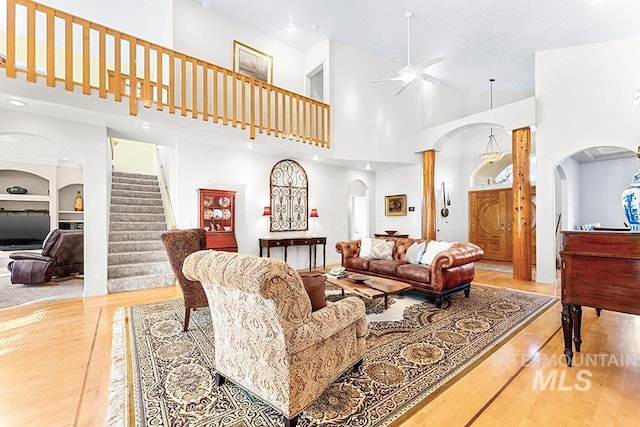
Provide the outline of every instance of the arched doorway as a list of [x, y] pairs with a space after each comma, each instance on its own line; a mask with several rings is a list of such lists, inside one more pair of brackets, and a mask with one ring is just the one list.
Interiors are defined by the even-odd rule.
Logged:
[[368, 206], [369, 202], [368, 193], [368, 189], [365, 183], [360, 180], [354, 180], [347, 186], [349, 212], [348, 217], [348, 228], [349, 238], [353, 240], [369, 236], [369, 211]]
[[599, 146], [589, 148], [576, 152], [562, 160], [555, 168], [555, 180], [556, 256], [559, 260], [559, 250], [561, 242], [560, 231], [565, 230], [577, 230], [595, 227], [619, 228], [625, 226], [625, 217], [621, 202], [621, 194], [627, 188], [632, 176], [638, 171], [638, 163], [635, 152], [628, 149], [614, 146]]
[[[84, 221], [83, 212], [74, 211], [74, 200], [77, 193], [83, 194], [84, 170], [84, 161], [82, 156], [74, 150], [51, 139], [34, 134], [5, 132], [0, 137], [0, 189], [18, 185], [26, 190], [26, 194], [16, 195], [8, 194], [0, 195], [0, 244], [8, 237], [13, 238], [13, 243], [0, 246], [0, 280], [3, 291], [12, 292], [8, 299], [0, 296], [0, 300], [16, 305], [41, 299], [57, 299], [82, 297], [84, 288], [84, 279], [78, 278], [53, 286], [32, 286], [28, 289], [22, 284], [10, 284], [10, 274], [6, 267], [10, 260], [9, 255], [14, 252], [25, 251], [41, 252], [42, 242], [51, 229], [83, 228]], [[7, 227], [11, 228], [12, 236], [4, 236], [3, 232]]]

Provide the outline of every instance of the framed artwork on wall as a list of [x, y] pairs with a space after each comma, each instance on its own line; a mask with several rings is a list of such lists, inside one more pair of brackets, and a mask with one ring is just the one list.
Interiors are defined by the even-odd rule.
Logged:
[[240, 73], [272, 85], [273, 63], [273, 57], [235, 40], [234, 41], [233, 71]]
[[402, 194], [400, 195], [395, 195], [385, 196], [385, 216], [401, 216], [406, 215], [407, 209], [406, 194]]

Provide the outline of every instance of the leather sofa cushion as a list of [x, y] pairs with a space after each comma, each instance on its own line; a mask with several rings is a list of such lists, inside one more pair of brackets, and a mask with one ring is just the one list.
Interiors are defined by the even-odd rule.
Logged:
[[431, 270], [430, 266], [421, 264], [407, 264], [398, 265], [396, 277], [400, 278], [407, 279], [419, 282], [427, 283], [431, 283]]
[[304, 286], [312, 305], [312, 312], [320, 309], [326, 307], [325, 283], [327, 278], [323, 275], [316, 273], [308, 273], [306, 274], [302, 273], [301, 276]]
[[357, 257], [347, 258], [345, 267], [348, 268], [360, 270], [368, 270], [369, 268], [369, 262], [370, 260], [366, 258]]
[[405, 262], [400, 260], [371, 260], [369, 263], [369, 267], [368, 271], [386, 275], [391, 276], [396, 276], [396, 268], [400, 265], [405, 264]]

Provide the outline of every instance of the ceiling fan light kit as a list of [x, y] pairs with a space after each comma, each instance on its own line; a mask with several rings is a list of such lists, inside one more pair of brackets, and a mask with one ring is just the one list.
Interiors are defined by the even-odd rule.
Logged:
[[[498, 143], [493, 133], [493, 127], [490, 128], [490, 133], [486, 147], [484, 153], [479, 156], [481, 161], [485, 163], [493, 163], [500, 160], [503, 157], [504, 153], [502, 153]], [[490, 111], [493, 107], [493, 82], [496, 80], [492, 78], [493, 79], [489, 79], [490, 83]]]
[[413, 12], [408, 11], [404, 13], [407, 20], [407, 64], [401, 68], [398, 76], [393, 78], [372, 81], [372, 83], [391, 82], [402, 82], [402, 85], [395, 95], [398, 95], [402, 92], [415, 80], [424, 80], [436, 85], [440, 82], [434, 77], [425, 72], [426, 68], [446, 60], [446, 57], [440, 57], [425, 61], [416, 65], [411, 64], [411, 56], [410, 48], [411, 44], [410, 31], [410, 21], [415, 16]]

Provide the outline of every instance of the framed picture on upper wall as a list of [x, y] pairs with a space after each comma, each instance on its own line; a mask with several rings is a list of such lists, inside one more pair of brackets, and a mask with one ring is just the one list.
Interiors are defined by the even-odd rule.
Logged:
[[401, 195], [395, 195], [385, 196], [385, 216], [401, 216], [406, 215], [407, 210], [406, 193]]
[[271, 56], [257, 50], [235, 40], [234, 41], [234, 53], [233, 68], [235, 72], [240, 73], [272, 85], [272, 75], [273, 59]]

